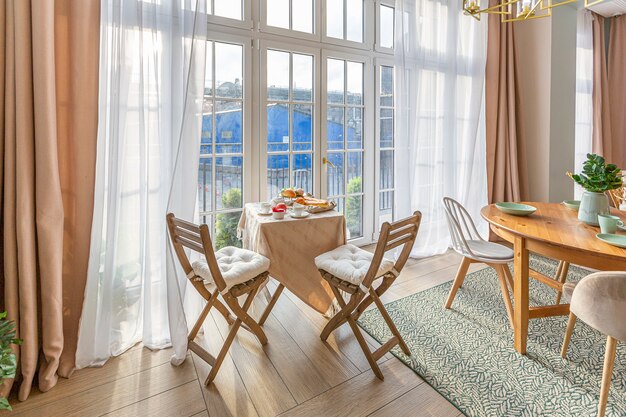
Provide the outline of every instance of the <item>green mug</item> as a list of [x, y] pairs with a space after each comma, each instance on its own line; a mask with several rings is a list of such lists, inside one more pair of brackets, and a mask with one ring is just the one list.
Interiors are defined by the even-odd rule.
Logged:
[[612, 234], [616, 233], [618, 226], [624, 226], [623, 222], [618, 216], [601, 214], [598, 217], [598, 222], [600, 226], [601, 233]]

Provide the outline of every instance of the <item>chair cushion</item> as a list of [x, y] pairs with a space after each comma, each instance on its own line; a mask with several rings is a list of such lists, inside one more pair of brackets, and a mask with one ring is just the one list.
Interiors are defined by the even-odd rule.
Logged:
[[480, 240], [468, 240], [467, 243], [471, 251], [478, 257], [496, 260], [508, 260], [513, 259], [514, 255], [513, 250], [503, 245], [491, 242], [484, 241]]
[[[361, 284], [367, 273], [373, 258], [373, 254], [350, 244], [346, 244], [316, 257], [315, 262], [317, 268], [325, 271], [343, 280], [356, 285]], [[375, 277], [380, 277], [391, 270], [395, 263], [389, 259], [383, 258]]]
[[[217, 262], [223, 278], [228, 288], [232, 287], [250, 280], [269, 269], [270, 263], [269, 259], [264, 256], [249, 250], [229, 246], [218, 250], [215, 254]], [[207, 285], [213, 285], [214, 281], [206, 260], [193, 261], [192, 267], [195, 274], [203, 279]]]

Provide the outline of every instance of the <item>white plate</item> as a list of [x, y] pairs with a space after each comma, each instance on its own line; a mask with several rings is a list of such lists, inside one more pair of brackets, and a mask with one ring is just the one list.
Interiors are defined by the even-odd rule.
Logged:
[[272, 214], [272, 212], [271, 211], [266, 213], [262, 212], [257, 210], [257, 214], [263, 216], [271, 216]]
[[295, 215], [295, 213], [290, 213], [289, 215], [293, 218], [297, 218], [295, 219], [301, 218], [305, 218], [309, 216], [310, 214], [310, 213], [305, 211], [300, 215]]

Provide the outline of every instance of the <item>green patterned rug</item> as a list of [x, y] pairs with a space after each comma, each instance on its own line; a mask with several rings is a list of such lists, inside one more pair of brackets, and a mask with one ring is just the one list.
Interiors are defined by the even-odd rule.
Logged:
[[[558, 317], [530, 320], [527, 356], [520, 355], [513, 349], [513, 334], [508, 322], [495, 271], [489, 268], [468, 275], [450, 310], [442, 308], [452, 283], [449, 282], [390, 303], [386, 307], [412, 352], [411, 358], [404, 355], [397, 346], [392, 352], [467, 416], [595, 416], [600, 387], [606, 337], [578, 320], [566, 359], [560, 357], [561, 345], [566, 326], [567, 317]], [[606, 416], [626, 417], [626, 343], [620, 343], [618, 348]], [[391, 335], [377, 310], [373, 309], [363, 314], [358, 324], [378, 341], [386, 341]], [[531, 306], [554, 303], [555, 291], [531, 279]], [[533, 256], [530, 267], [550, 276], [554, 276], [556, 261]], [[572, 266], [568, 278], [570, 282], [578, 281], [589, 272]]]

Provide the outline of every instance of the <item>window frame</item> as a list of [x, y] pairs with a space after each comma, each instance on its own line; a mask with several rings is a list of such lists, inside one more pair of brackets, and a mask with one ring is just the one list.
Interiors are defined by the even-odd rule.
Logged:
[[[323, 49], [321, 56], [321, 65], [320, 80], [327, 80], [327, 59], [335, 59], [363, 63], [363, 105], [354, 107], [362, 107], [363, 111], [362, 134], [363, 147], [362, 152], [363, 167], [362, 172], [362, 197], [362, 236], [350, 239], [350, 243], [358, 246], [371, 243], [374, 235], [372, 216], [374, 212], [373, 207], [374, 201], [373, 197], [377, 189], [371, 170], [366, 168], [375, 164], [374, 154], [374, 135], [368, 133], [374, 117], [373, 94], [366, 86], [371, 84], [373, 73], [373, 60], [371, 56], [342, 52], [335, 50]], [[328, 157], [329, 152], [325, 138], [327, 137], [327, 123], [322, 122], [320, 128], [320, 134], [322, 145], [321, 154], [324, 158]], [[324, 164], [320, 173], [321, 195], [328, 196], [327, 182], [328, 178], [328, 164]], [[327, 115], [329, 105], [326, 88], [320, 91], [320, 114]], [[347, 159], [344, 157], [344, 178], [346, 178]], [[347, 197], [347, 181], [345, 181], [343, 198]], [[347, 154], [349, 150], [343, 148], [343, 155]], [[353, 107], [344, 103], [343, 107]]]
[[396, 161], [397, 141], [397, 95], [396, 86], [397, 68], [394, 64], [393, 60], [389, 58], [376, 58], [374, 63], [375, 71], [375, 153], [375, 182], [376, 186], [374, 211], [375, 229], [375, 241], [379, 236], [382, 223], [380, 220], [380, 193], [384, 191], [380, 187], [380, 175], [381, 163], [380, 159], [381, 145], [380, 147], [381, 139], [380, 135], [381, 125], [381, 109], [384, 107], [380, 105], [381, 77], [382, 67], [391, 67], [394, 72], [393, 86], [394, 90], [393, 95], [394, 103], [393, 101], [394, 121], [393, 125], [394, 139], [394, 144], [393, 148], [394, 156], [394, 165], [393, 169], [394, 175], [394, 183], [392, 189], [384, 189], [387, 191], [393, 191], [392, 221], [395, 221], [397, 213], [396, 201], [397, 185], [397, 165]]
[[[363, 41], [361, 42], [352, 41], [345, 39], [336, 38], [327, 36], [327, 1], [338, 1], [336, 0], [319, 0], [322, 4], [321, 16], [320, 20], [321, 26], [321, 42], [327, 44], [341, 46], [353, 49], [368, 50], [372, 50], [375, 34], [375, 24], [368, 27], [367, 22], [370, 22], [375, 19], [374, 0], [363, 0]], [[344, 3], [344, 37], [346, 33], [345, 24], [347, 20], [346, 9], [346, 4], [347, 0], [342, 0]]]
[[[267, 41], [260, 41], [260, 63], [261, 67], [259, 73], [260, 77], [259, 88], [259, 119], [260, 125], [258, 129], [259, 133], [258, 143], [259, 147], [258, 159], [259, 169], [259, 195], [261, 200], [268, 200], [276, 196], [268, 196], [266, 187], [261, 187], [263, 178], [267, 178], [267, 155], [279, 153], [268, 153], [267, 148], [267, 122], [267, 104], [275, 100], [267, 100], [267, 50], [274, 50], [295, 54], [313, 55], [313, 80], [312, 103], [313, 111], [312, 126], [313, 132], [311, 157], [312, 155], [312, 175], [314, 179], [312, 193], [319, 196], [321, 192], [319, 175], [321, 166], [321, 142], [320, 125], [321, 121], [320, 98], [320, 53], [319, 49], [283, 42]], [[292, 155], [306, 152], [293, 152], [291, 148], [286, 152], [280, 154]], [[292, 79], [293, 66], [290, 59], [290, 82]], [[289, 130], [291, 135], [292, 126], [290, 122]], [[289, 163], [291, 177], [291, 159]], [[303, 101], [301, 104], [310, 104]], [[289, 105], [294, 104], [288, 100]]]
[[[396, 6], [394, 0], [376, 0], [375, 9], [376, 7], [375, 18], [375, 37], [374, 50], [381, 53], [393, 55], [395, 50], [396, 40], [396, 24], [397, 26], [396, 17]], [[392, 7], [393, 11], [394, 18], [393, 20], [394, 24], [393, 31], [393, 46], [390, 48], [381, 46], [381, 15], [380, 11], [382, 6]]]
[[[206, 42], [213, 42], [213, 52], [215, 49], [215, 43], [226, 43], [240, 45], [242, 46], [242, 78], [243, 92], [241, 100], [242, 104], [242, 150], [241, 154], [242, 162], [242, 205], [241, 209], [217, 210], [217, 205], [215, 199], [215, 189], [214, 185], [216, 180], [215, 173], [216, 168], [215, 159], [221, 157], [228, 157], [233, 155], [228, 153], [224, 154], [212, 153], [210, 157], [212, 160], [212, 203], [210, 211], [201, 211], [198, 206], [198, 217], [208, 216], [212, 218], [210, 227], [212, 240], [214, 239], [215, 227], [215, 222], [217, 215], [222, 213], [243, 212], [245, 204], [253, 198], [253, 186], [251, 182], [251, 177], [248, 173], [252, 173], [252, 137], [251, 133], [255, 130], [252, 127], [252, 93], [253, 87], [251, 82], [252, 64], [251, 48], [248, 47], [249, 41], [247, 38], [231, 34], [211, 32], [207, 37]], [[221, 100], [215, 94], [215, 87], [212, 99], [214, 103]], [[214, 86], [216, 85], [215, 72], [212, 73], [212, 81]], [[215, 123], [211, 122], [214, 132], [216, 129]], [[215, 135], [212, 140], [215, 147], [216, 139]], [[205, 154], [199, 153], [199, 159]], [[214, 58], [212, 62], [215, 67]]]
[[[273, 26], [267, 24], [267, 0], [263, 0], [259, 2], [260, 11], [259, 9], [260, 19], [258, 25], [260, 33], [261, 32], [278, 35], [284, 37], [304, 40], [308, 40], [318, 42], [321, 40], [321, 6], [322, 0], [313, 0], [313, 33], [308, 33], [300, 31], [294, 29], [290, 29]], [[291, 6], [296, 0], [289, 0], [290, 4], [290, 13], [289, 11], [290, 26], [292, 26], [292, 10]]]
[[[248, 0], [242, 0], [242, 20], [234, 19], [227, 17], [214, 15], [213, 13], [209, 14], [207, 12], [207, 20], [209, 25], [214, 24], [224, 26], [243, 29], [252, 29], [253, 27], [252, 11], [251, 2]], [[212, 13], [214, 10], [214, 0], [206, 0], [211, 2], [211, 7]], [[211, 30], [210, 26], [209, 27], [209, 33], [216, 33]]]

